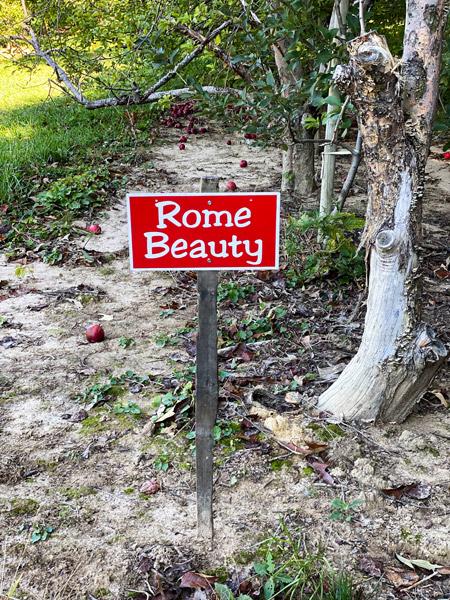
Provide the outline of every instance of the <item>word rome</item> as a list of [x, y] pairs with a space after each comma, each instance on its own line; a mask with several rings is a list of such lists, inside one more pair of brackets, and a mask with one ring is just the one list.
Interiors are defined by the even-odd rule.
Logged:
[[130, 246], [131, 269], [160, 270], [209, 269], [272, 269], [278, 267], [279, 196], [275, 193], [260, 193], [250, 194], [168, 194], [153, 196], [142, 193], [128, 194], [128, 207]]

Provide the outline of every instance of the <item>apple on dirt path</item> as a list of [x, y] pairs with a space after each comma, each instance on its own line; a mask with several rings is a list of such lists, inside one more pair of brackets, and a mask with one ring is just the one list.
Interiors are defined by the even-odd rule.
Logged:
[[98, 235], [102, 232], [101, 227], [97, 224], [91, 224], [88, 228], [89, 233], [94, 233], [92, 234]]
[[101, 325], [96, 324], [89, 326], [86, 330], [86, 339], [91, 343], [95, 343], [100, 342], [104, 340], [105, 334], [103, 329]]

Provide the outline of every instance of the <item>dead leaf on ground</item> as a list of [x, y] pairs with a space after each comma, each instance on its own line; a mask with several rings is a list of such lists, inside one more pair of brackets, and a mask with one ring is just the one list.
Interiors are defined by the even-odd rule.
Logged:
[[188, 572], [183, 574], [180, 585], [180, 587], [189, 588], [200, 588], [205, 589], [211, 587], [213, 583], [218, 582], [218, 577], [213, 576], [209, 576], [192, 572]]
[[381, 560], [368, 556], [364, 556], [360, 558], [359, 565], [360, 570], [365, 573], [371, 576], [377, 577], [381, 577], [384, 571], [384, 564]]
[[407, 587], [412, 585], [418, 582], [420, 578], [418, 574], [413, 571], [408, 571], [404, 569], [395, 567], [389, 567], [386, 567], [385, 571], [387, 579], [393, 584], [395, 588]]
[[306, 456], [313, 454], [318, 454], [329, 448], [327, 444], [318, 444], [311, 442], [305, 441], [305, 443], [308, 447], [306, 448], [297, 446], [292, 442], [288, 442], [276, 440], [281, 446], [286, 448], [290, 450], [297, 455]]
[[442, 575], [450, 575], [450, 565], [446, 565], [446, 566], [439, 567], [437, 570], [438, 573]]
[[442, 393], [441, 390], [437, 389], [436, 389], [429, 392], [439, 399], [442, 405], [446, 408], [450, 407], [448, 402]]
[[388, 488], [379, 490], [385, 495], [396, 498], [398, 500], [402, 498], [405, 495], [411, 498], [421, 500], [425, 499], [429, 497], [431, 492], [431, 486], [427, 484], [414, 483], [414, 484], [405, 485], [394, 488]]
[[401, 562], [410, 568], [414, 569], [416, 567], [430, 571], [434, 571], [439, 568], [441, 568], [441, 565], [433, 564], [426, 560], [420, 559], [409, 559], [398, 554], [396, 554], [396, 558]]
[[160, 486], [157, 482], [153, 480], [149, 480], [149, 481], [144, 482], [139, 491], [140, 493], [150, 495], [155, 494], [160, 488]]
[[320, 474], [325, 482], [332, 486], [336, 485], [333, 478], [332, 477], [326, 470], [326, 468], [332, 463], [310, 462], [311, 466]]

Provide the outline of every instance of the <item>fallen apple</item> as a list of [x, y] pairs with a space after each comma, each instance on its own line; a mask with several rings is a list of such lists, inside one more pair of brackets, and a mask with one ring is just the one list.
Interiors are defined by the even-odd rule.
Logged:
[[187, 140], [186, 136], [182, 135], [179, 140], [179, 142], [183, 143], [188, 141]]
[[105, 336], [103, 328], [100, 325], [96, 324], [89, 326], [86, 330], [86, 338], [90, 343], [94, 343], [103, 341]]
[[179, 145], [179, 149], [182, 150], [186, 149], [185, 148], [185, 144], [184, 143], [180, 143]]
[[226, 144], [229, 145], [231, 145], [232, 141], [231, 143], [231, 140], [227, 140]]
[[94, 233], [92, 234], [98, 235], [102, 232], [101, 227], [97, 224], [93, 224], [88, 227], [89, 234], [90, 233]]
[[241, 168], [245, 168], [249, 165], [248, 164], [246, 160], [241, 160], [240, 162], [240, 166]]
[[235, 191], [237, 188], [236, 182], [230, 181], [226, 183], [226, 188], [231, 191]]
[[450, 160], [450, 152], [446, 152], [445, 154], [444, 152], [444, 159], [446, 160]]

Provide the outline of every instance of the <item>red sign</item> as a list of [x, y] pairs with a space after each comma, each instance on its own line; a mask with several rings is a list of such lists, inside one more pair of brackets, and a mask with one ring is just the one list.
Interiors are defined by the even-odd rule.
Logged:
[[131, 269], [136, 270], [265, 270], [278, 268], [279, 227], [279, 193], [191, 194], [153, 194], [136, 192], [127, 195]]

